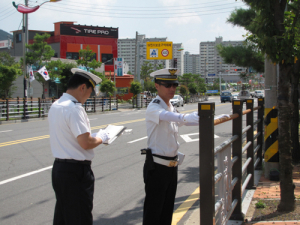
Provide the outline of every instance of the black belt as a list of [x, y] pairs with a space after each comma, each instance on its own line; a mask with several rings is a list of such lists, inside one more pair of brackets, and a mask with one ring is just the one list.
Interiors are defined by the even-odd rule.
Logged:
[[55, 158], [55, 161], [59, 162], [74, 163], [80, 164], [91, 165], [91, 161], [87, 160], [82, 161], [71, 159], [63, 159]]
[[177, 156], [171, 157], [163, 156], [155, 154], [151, 154], [154, 156], [158, 158], [160, 158], [166, 160], [176, 160], [177, 158]]

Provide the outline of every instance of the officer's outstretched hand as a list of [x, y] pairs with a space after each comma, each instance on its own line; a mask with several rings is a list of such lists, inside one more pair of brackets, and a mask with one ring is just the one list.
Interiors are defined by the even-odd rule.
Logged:
[[96, 135], [96, 137], [102, 138], [101, 139], [103, 144], [103, 142], [105, 142], [110, 139], [110, 137], [109, 132], [108, 134], [105, 130], [101, 129], [100, 129]]
[[190, 114], [185, 114], [183, 118], [183, 121], [187, 123], [199, 123], [199, 119], [198, 112], [194, 112]]

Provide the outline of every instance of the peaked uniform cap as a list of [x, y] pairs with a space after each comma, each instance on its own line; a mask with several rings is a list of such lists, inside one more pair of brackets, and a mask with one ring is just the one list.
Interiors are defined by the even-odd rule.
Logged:
[[72, 68], [71, 71], [74, 75], [77, 74], [75, 75], [80, 75], [88, 79], [93, 85], [93, 87], [96, 87], [94, 86], [98, 84], [103, 80], [94, 74], [90, 72], [77, 68]]
[[178, 76], [180, 76], [180, 70], [179, 70], [176, 68], [165, 68], [167, 69], [162, 69], [155, 71], [150, 74], [150, 77], [154, 77], [155, 78], [155, 82], [160, 81], [162, 81], [166, 83], [178, 83]]

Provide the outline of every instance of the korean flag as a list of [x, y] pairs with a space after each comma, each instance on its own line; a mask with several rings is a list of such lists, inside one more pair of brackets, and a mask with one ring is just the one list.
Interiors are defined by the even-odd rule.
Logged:
[[28, 67], [28, 69], [30, 81], [31, 83], [34, 79], [35, 81], [35, 79], [32, 67], [30, 67], [32, 66]]
[[50, 79], [48, 72], [45, 66], [43, 66], [39, 71], [38, 69], [38, 73], [40, 73], [46, 81]]

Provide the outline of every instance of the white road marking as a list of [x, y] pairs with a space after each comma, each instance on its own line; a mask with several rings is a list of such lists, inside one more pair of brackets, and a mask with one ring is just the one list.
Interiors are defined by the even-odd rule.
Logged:
[[46, 170], [50, 169], [54, 166], [51, 166], [47, 167], [37, 170], [31, 172], [15, 177], [5, 180], [0, 182], [0, 185], [4, 185], [3, 184], [11, 182], [22, 178], [25, 177], [41, 172], [45, 171]]
[[[187, 143], [197, 141], [199, 141], [199, 138], [192, 139], [190, 136], [197, 135], [199, 135], [199, 133], [194, 133], [190, 134], [180, 135]], [[214, 134], [214, 138], [219, 138], [219, 136], [215, 135]]]
[[5, 131], [0, 131], [1, 132], [5, 133], [3, 132], [9, 132], [13, 130], [7, 130]]
[[138, 139], [128, 142], [129, 143], [133, 143], [147, 138], [147, 136], [144, 137], [139, 139]]

